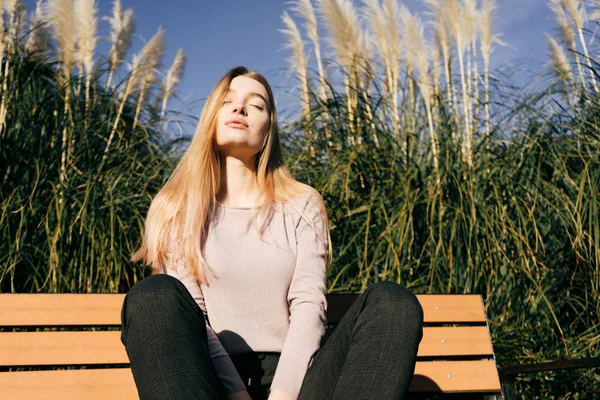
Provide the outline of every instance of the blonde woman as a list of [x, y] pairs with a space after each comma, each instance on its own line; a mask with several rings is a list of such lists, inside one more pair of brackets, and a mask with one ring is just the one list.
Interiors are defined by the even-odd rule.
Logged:
[[228, 72], [218, 83], [208, 98], [193, 139], [171, 177], [153, 200], [147, 216], [142, 245], [133, 257], [133, 261], [142, 260], [153, 268], [153, 275], [134, 285], [126, 296], [122, 311], [122, 341], [128, 353], [135, 382], [141, 399], [319, 399], [398, 399], [405, 395], [413, 375], [417, 349], [422, 333], [422, 310], [414, 295], [394, 282], [380, 282], [371, 286], [360, 296], [323, 347], [319, 349], [326, 325], [326, 273], [331, 255], [327, 215], [322, 198], [316, 190], [293, 179], [284, 164], [277, 129], [274, 101], [270, 86], [262, 75], [239, 66]]

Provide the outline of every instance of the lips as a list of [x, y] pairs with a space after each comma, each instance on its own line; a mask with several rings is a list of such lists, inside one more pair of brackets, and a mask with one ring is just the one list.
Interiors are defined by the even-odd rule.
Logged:
[[226, 125], [233, 128], [247, 128], [248, 126], [248, 124], [242, 119], [238, 118], [234, 118], [229, 120], [224, 124]]

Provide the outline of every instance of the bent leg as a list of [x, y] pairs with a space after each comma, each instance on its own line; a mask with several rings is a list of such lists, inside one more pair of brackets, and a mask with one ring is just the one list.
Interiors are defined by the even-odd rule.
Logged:
[[344, 399], [401, 399], [405, 397], [413, 375], [418, 347], [422, 337], [423, 312], [419, 302], [411, 292], [396, 283], [385, 281], [371, 285], [353, 304], [332, 335], [317, 353], [303, 383], [299, 398], [303, 400]]
[[125, 297], [122, 310], [122, 330], [121, 339], [129, 357], [134, 378], [141, 400], [152, 399], [170, 400], [205, 399], [219, 399], [226, 398], [226, 394], [213, 366], [208, 348], [206, 324], [203, 314], [184, 285], [176, 278], [163, 274], [157, 274], [144, 279], [133, 286]]

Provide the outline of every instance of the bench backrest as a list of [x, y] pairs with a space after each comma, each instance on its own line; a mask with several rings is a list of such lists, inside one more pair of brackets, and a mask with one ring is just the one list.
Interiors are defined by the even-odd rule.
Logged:
[[[55, 398], [102, 399], [132, 399], [137, 397], [126, 353], [120, 341], [120, 309], [125, 295], [119, 294], [0, 294], [0, 365], [0, 399]], [[425, 323], [424, 334], [420, 347], [411, 392], [461, 392], [499, 393], [500, 384], [481, 296], [477, 295], [418, 295], [418, 299], [423, 307]], [[328, 295], [328, 308], [329, 334], [358, 295]], [[27, 371], [10, 372], [16, 369]]]

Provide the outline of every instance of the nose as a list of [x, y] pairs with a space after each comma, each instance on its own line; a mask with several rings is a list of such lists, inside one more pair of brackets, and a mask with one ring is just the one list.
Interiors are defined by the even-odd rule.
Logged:
[[232, 112], [235, 114], [240, 114], [244, 116], [247, 116], [247, 112], [243, 104], [244, 103], [234, 103], [233, 106]]

